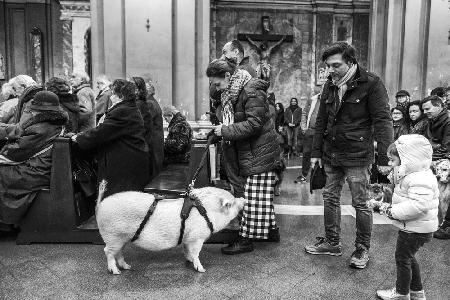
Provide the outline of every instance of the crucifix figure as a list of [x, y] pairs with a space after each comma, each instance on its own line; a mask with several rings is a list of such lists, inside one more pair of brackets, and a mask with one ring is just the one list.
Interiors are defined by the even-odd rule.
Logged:
[[[272, 28], [269, 17], [264, 15], [261, 20], [262, 20], [262, 34], [238, 34], [238, 40], [243, 40], [249, 42], [251, 46], [255, 47], [257, 52], [260, 57], [260, 61], [258, 62], [257, 75], [258, 77], [267, 81], [270, 81], [270, 75], [271, 71], [270, 58], [273, 51], [284, 42], [293, 42], [293, 35], [281, 35], [271, 34]], [[277, 42], [273, 45], [269, 47], [269, 42]], [[260, 41], [263, 42], [259, 45], [254, 41]]]

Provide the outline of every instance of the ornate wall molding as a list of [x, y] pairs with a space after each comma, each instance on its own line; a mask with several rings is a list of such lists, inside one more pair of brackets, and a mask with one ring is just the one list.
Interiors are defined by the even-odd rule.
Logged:
[[61, 12], [61, 20], [71, 20], [75, 17], [89, 18], [91, 17], [90, 12], [90, 1], [60, 1], [61, 7], [62, 7]]
[[265, 9], [288, 10], [294, 12], [302, 11], [307, 12], [318, 12], [339, 14], [366, 13], [370, 13], [370, 0], [249, 0], [245, 1], [241, 0], [212, 0], [211, 4], [212, 8], [221, 9], [227, 8], [238, 9]]

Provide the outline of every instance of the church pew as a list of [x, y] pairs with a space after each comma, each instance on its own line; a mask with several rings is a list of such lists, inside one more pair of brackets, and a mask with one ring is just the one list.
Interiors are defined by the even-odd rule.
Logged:
[[[98, 231], [95, 221], [92, 217], [94, 213], [94, 203], [90, 200], [84, 199], [81, 193], [75, 189], [72, 178], [72, 172], [70, 138], [59, 138], [54, 141], [52, 156], [53, 161], [51, 173], [50, 188], [39, 192], [34, 202], [21, 224], [21, 230], [16, 240], [16, 244], [47, 243], [85, 243], [104, 244]], [[147, 186], [145, 192], [163, 195], [172, 196], [181, 194], [191, 179], [200, 160], [206, 142], [200, 141], [193, 144], [190, 163], [183, 165], [170, 165]], [[206, 243], [229, 243], [237, 238], [237, 231], [225, 230], [212, 236]], [[210, 185], [210, 168], [208, 163], [199, 174], [195, 187], [201, 187]]]
[[102, 244], [103, 242], [97, 229], [89, 230], [83, 230], [78, 228], [82, 222], [86, 221], [94, 212], [92, 203], [86, 203], [80, 192], [75, 191], [72, 179], [72, 171], [71, 158], [70, 139], [66, 138], [57, 138], [53, 144], [51, 176], [50, 183], [50, 189], [45, 189], [39, 192], [33, 204], [21, 224], [21, 230], [16, 240], [16, 244], [44, 243], [89, 243]]

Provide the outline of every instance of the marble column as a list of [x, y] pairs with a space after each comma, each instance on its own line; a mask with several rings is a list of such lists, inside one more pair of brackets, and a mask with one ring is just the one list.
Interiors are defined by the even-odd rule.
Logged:
[[386, 50], [386, 65], [385, 84], [391, 103], [394, 103], [395, 94], [400, 88], [402, 77], [403, 51], [404, 49], [404, 30], [406, 0], [400, 0], [396, 1], [391, 1], [388, 10], [387, 35]]
[[86, 0], [81, 1], [60, 1], [61, 7], [61, 19], [63, 22], [63, 65], [64, 73], [66, 76], [74, 72], [86, 72], [85, 36], [91, 25], [90, 18], [90, 2]]
[[373, 0], [371, 3], [370, 20], [371, 18], [370, 27], [369, 52], [369, 70], [374, 72], [384, 80], [385, 73], [386, 51], [386, 37], [387, 21], [388, 17], [387, 10], [390, 2], [383, 0]]
[[210, 42], [210, 0], [196, 1], [196, 42], [196, 85], [194, 102], [195, 100], [195, 120], [199, 120], [201, 116], [205, 114], [205, 112], [209, 111], [209, 79], [205, 76], [206, 69], [210, 61], [210, 48], [209, 50]]
[[405, 27], [404, 42], [405, 46], [403, 52], [401, 88], [408, 90], [413, 99], [421, 99], [425, 94], [426, 73], [428, 53], [429, 16], [430, 12], [430, 4], [431, 0], [422, 0], [410, 1], [410, 0], [406, 2], [405, 19]]
[[64, 19], [62, 20], [63, 32], [63, 68], [64, 76], [68, 76], [72, 73], [73, 69], [73, 63], [72, 42], [72, 20], [70, 19]]

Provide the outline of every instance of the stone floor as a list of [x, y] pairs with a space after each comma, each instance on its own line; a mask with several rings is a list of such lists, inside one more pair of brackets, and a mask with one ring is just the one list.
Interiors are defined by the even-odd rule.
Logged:
[[[348, 268], [348, 260], [352, 252], [355, 232], [355, 219], [350, 215], [342, 215], [342, 229], [343, 257], [309, 256], [304, 251], [304, 246], [314, 241], [314, 237], [323, 233], [323, 218], [320, 214], [307, 216], [297, 212], [294, 214], [278, 214], [277, 219], [281, 233], [282, 240], [279, 244], [257, 243], [254, 252], [235, 256], [225, 256], [220, 253], [220, 245], [205, 245], [199, 256], [207, 273], [198, 273], [186, 265], [180, 248], [157, 253], [146, 252], [133, 246], [126, 247], [125, 256], [133, 270], [123, 272], [119, 277], [108, 274], [102, 245], [48, 244], [17, 246], [12, 239], [0, 240], [0, 299], [375, 299], [375, 289], [394, 286], [395, 280], [394, 250], [397, 231], [390, 225], [374, 225], [370, 263], [364, 271]], [[450, 299], [450, 241], [434, 240], [421, 250], [417, 256], [421, 266], [424, 285], [429, 299]], [[299, 161], [291, 159], [286, 173], [281, 196], [276, 198], [276, 204], [298, 206], [321, 205], [320, 191], [310, 195], [307, 184], [301, 185], [292, 183], [300, 170], [295, 168]], [[348, 188], [343, 193], [342, 204], [351, 204]]]

